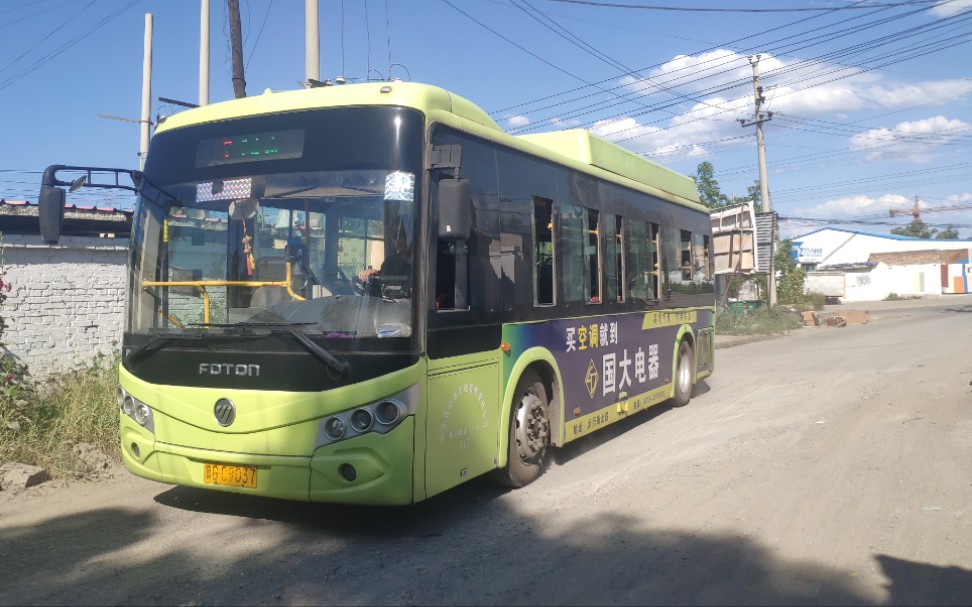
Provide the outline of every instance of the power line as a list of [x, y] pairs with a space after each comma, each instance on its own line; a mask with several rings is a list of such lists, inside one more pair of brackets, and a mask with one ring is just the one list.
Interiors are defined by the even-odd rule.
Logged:
[[860, 3], [837, 7], [825, 8], [812, 8], [808, 7], [760, 9], [724, 8], [646, 5], [619, 3], [597, 2], [590, 0], [549, 0], [547, 1], [569, 4], [592, 6], [602, 8], [613, 8], [664, 11], [683, 12], [749, 13], [778, 13], [801, 12], [825, 12], [845, 10], [857, 10], [875, 7], [890, 8], [919, 4], [946, 4], [954, 0], [908, 0], [903, 2], [883, 4], [870, 4], [866, 6], [859, 6]]

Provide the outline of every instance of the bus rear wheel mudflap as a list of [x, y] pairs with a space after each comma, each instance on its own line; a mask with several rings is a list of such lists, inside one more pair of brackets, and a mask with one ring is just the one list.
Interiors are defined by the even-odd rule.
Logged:
[[546, 388], [538, 373], [528, 368], [523, 374], [518, 382], [514, 397], [510, 419], [507, 464], [505, 468], [496, 470], [493, 478], [503, 485], [515, 488], [524, 486], [539, 477], [544, 468], [549, 445], [550, 425], [548, 414], [549, 399]]
[[694, 358], [692, 346], [687, 340], [681, 340], [679, 346], [676, 361], [674, 395], [672, 402], [674, 406], [679, 407], [687, 405], [691, 401], [693, 391], [695, 371], [694, 366]]

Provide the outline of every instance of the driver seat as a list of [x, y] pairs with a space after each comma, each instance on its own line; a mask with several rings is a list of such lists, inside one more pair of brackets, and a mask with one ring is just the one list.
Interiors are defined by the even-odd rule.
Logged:
[[261, 308], [265, 309], [273, 305], [294, 300], [284, 287], [274, 286], [260, 286], [255, 289], [251, 297], [250, 308]]

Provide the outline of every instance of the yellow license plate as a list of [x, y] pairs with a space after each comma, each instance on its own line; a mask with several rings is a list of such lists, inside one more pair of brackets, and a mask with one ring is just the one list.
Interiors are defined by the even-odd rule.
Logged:
[[239, 487], [253, 488], [257, 488], [257, 469], [253, 467], [210, 463], [204, 463], [204, 482], [210, 484]]

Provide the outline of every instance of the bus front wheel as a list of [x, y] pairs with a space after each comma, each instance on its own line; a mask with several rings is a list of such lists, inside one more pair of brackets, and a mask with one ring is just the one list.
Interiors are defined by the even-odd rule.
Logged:
[[516, 488], [524, 486], [536, 479], [542, 473], [545, 462], [549, 438], [548, 398], [544, 384], [538, 374], [532, 370], [527, 370], [519, 379], [513, 401], [509, 429], [507, 467], [494, 471], [494, 478], [502, 484]]
[[692, 346], [686, 341], [681, 341], [679, 347], [676, 361], [675, 382], [675, 389], [674, 393], [673, 404], [678, 407], [687, 405], [691, 400], [694, 381], [694, 364]]

